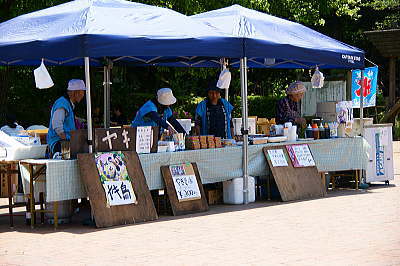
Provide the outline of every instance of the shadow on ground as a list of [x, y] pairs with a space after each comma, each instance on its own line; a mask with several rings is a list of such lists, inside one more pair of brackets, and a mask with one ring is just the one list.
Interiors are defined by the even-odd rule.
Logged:
[[9, 217], [3, 215], [7, 213], [8, 209], [2, 209], [0, 219], [0, 232], [7, 232], [16, 231], [24, 233], [43, 234], [50, 234], [62, 232], [65, 233], [80, 234], [90, 233], [105, 230], [114, 230], [112, 229], [128, 226], [142, 226], [151, 223], [160, 223], [180, 219], [186, 219], [195, 217], [199, 217], [211, 215], [216, 215], [229, 212], [233, 212], [244, 211], [259, 208], [266, 208], [289, 204], [295, 204], [301, 202], [317, 200], [323, 200], [336, 197], [344, 197], [356, 195], [362, 195], [370, 193], [383, 193], [388, 189], [395, 188], [394, 184], [387, 185], [381, 183], [377, 184], [371, 184], [367, 190], [341, 189], [329, 190], [327, 196], [323, 198], [310, 199], [306, 200], [285, 202], [274, 200], [269, 201], [265, 200], [259, 201], [245, 205], [216, 205], [210, 206], [209, 211], [205, 212], [180, 216], [167, 216], [161, 215], [158, 220], [141, 223], [135, 225], [131, 224], [127, 225], [116, 226], [108, 228], [96, 228], [92, 226], [84, 226], [82, 223], [90, 217], [90, 207], [83, 208], [73, 216], [70, 224], [63, 224], [59, 225], [58, 229], [54, 230], [53, 225], [45, 224], [40, 224], [39, 218], [36, 220], [39, 222], [33, 230], [25, 222], [25, 213], [24, 208], [20, 208], [16, 209], [14, 220], [14, 228], [9, 227]]

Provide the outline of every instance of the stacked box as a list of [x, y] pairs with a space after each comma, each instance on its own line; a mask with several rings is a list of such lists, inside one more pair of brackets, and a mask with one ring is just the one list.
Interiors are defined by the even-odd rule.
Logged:
[[266, 118], [258, 118], [257, 123], [257, 133], [259, 134], [263, 134], [269, 136], [270, 134], [270, 121]]
[[187, 148], [192, 150], [196, 150], [201, 148], [200, 144], [200, 140], [198, 136], [191, 136], [186, 139], [186, 146]]
[[217, 148], [221, 148], [222, 146], [222, 142], [221, 137], [215, 137], [215, 147]]

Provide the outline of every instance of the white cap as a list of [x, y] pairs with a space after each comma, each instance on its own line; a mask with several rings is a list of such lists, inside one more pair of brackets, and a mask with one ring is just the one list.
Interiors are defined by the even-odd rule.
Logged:
[[157, 99], [160, 104], [165, 105], [171, 105], [175, 103], [176, 103], [176, 99], [173, 94], [171, 89], [169, 88], [162, 88], [157, 91]]
[[68, 82], [68, 86], [67, 90], [70, 91], [74, 91], [81, 90], [86, 91], [86, 87], [84, 81], [79, 79], [72, 79]]

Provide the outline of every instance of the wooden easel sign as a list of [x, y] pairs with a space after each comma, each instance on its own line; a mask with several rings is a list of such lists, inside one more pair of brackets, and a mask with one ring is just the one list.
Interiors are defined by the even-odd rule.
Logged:
[[166, 187], [172, 210], [174, 215], [179, 215], [197, 212], [206, 211], [208, 210], [208, 206], [201, 181], [196, 163], [184, 163], [180, 164], [167, 166], [162, 166], [161, 169], [162, 174]]
[[111, 151], [113, 152], [102, 152], [91, 154], [78, 154], [78, 163], [82, 179], [87, 191], [97, 227], [107, 227], [117, 225], [141, 222], [150, 220], [154, 220], [158, 218], [150, 192], [148, 188], [140, 162], [136, 152], [128, 151], [122, 152]]
[[[326, 194], [322, 181], [315, 164], [314, 160], [311, 161], [308, 146], [306, 146], [307, 150], [301, 145], [293, 145], [289, 146], [263, 147], [264, 153], [281, 196], [283, 202], [284, 201], [307, 199], [325, 196]], [[292, 149], [293, 146], [300, 146]]]

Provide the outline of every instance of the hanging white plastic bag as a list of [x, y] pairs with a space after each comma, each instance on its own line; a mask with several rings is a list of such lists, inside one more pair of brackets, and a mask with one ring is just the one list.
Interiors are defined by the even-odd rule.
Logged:
[[323, 73], [319, 71], [318, 67], [316, 67], [316, 69], [311, 79], [312, 87], [313, 88], [322, 88], [324, 84], [324, 77]]
[[46, 89], [51, 87], [55, 85], [54, 84], [49, 73], [44, 64], [43, 60], [42, 59], [41, 65], [37, 68], [34, 71], [34, 75], [35, 79], [36, 87], [40, 89]]
[[219, 78], [216, 86], [221, 89], [228, 89], [230, 85], [231, 79], [231, 74], [229, 70], [229, 69], [225, 68], [227, 67], [225, 65], [224, 68], [221, 72], [219, 76]]

